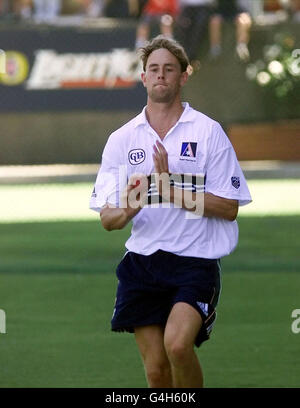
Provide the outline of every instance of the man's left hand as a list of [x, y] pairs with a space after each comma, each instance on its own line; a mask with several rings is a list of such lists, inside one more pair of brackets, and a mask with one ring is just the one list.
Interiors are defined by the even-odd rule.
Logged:
[[156, 186], [160, 196], [164, 197], [168, 201], [170, 201], [170, 188], [169, 173], [168, 158], [168, 154], [163, 144], [156, 140], [156, 144], [153, 147], [153, 157], [155, 172], [155, 178]]

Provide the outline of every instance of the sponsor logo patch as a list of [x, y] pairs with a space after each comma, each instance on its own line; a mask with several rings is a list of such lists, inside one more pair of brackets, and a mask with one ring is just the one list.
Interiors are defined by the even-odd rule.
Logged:
[[181, 147], [181, 151], [180, 156], [183, 157], [196, 158], [197, 144], [196, 142], [183, 142]]
[[135, 165], [142, 163], [145, 159], [146, 155], [144, 150], [142, 149], [133, 149], [128, 153], [128, 157], [130, 164]]
[[231, 177], [231, 183], [234, 188], [239, 189], [240, 185], [240, 178], [238, 177], [233, 176], [235, 177]]

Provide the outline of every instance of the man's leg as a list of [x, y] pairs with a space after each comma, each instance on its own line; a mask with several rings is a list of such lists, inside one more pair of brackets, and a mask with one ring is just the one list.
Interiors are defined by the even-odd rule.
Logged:
[[170, 388], [173, 386], [172, 381], [171, 370], [167, 355], [164, 346], [164, 328], [157, 325], [152, 325], [150, 326], [146, 326], [135, 328], [135, 338], [143, 360], [147, 381], [150, 388]]
[[148, 23], [142, 22], [138, 24], [136, 34], [136, 41], [135, 45], [136, 49], [143, 47], [144, 47], [148, 40], [150, 32], [150, 27]]
[[236, 24], [236, 37], [237, 43], [243, 43], [248, 44], [249, 42], [250, 34], [250, 30], [252, 23], [250, 15], [247, 13], [242, 13], [238, 14], [235, 20]]
[[223, 21], [221, 16], [216, 14], [211, 17], [209, 23], [209, 29], [210, 51], [210, 55], [212, 58], [216, 58], [220, 56], [222, 50], [221, 43], [221, 37], [222, 21]]
[[236, 47], [236, 51], [240, 59], [245, 62], [249, 60], [250, 56], [248, 46], [250, 35], [251, 22], [251, 18], [248, 13], [242, 13], [237, 16], [235, 20], [236, 24], [236, 40], [237, 44]]
[[173, 307], [169, 316], [165, 330], [164, 341], [165, 349], [171, 366], [173, 381], [173, 385], [175, 388], [180, 387], [190, 388], [203, 387], [203, 376], [201, 367], [194, 349], [194, 342], [202, 324], [202, 319], [199, 313], [189, 304], [182, 302], [178, 302]]
[[169, 38], [173, 38], [173, 18], [169, 15], [164, 15], [161, 19], [160, 28], [161, 34]]

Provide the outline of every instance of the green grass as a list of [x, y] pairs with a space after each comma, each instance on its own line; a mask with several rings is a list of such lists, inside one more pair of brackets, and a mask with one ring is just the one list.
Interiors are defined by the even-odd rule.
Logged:
[[[69, 184], [54, 184], [4, 185], [0, 186], [0, 223], [12, 223], [42, 221], [69, 220], [96, 220], [97, 214], [89, 210], [89, 201], [93, 186], [92, 183], [71, 183]], [[240, 208], [240, 216], [277, 215], [291, 215], [300, 214], [300, 180], [292, 179], [286, 179], [284, 180], [249, 180], [248, 184], [252, 195], [253, 201], [251, 204]]]
[[[145, 387], [144, 371], [135, 344], [133, 335], [112, 333], [109, 328], [116, 288], [115, 268], [124, 252], [124, 243], [129, 233], [129, 227], [121, 231], [105, 232], [96, 220], [83, 221], [0, 224], [0, 308], [6, 311], [7, 334], [0, 334], [0, 387]], [[300, 369], [300, 336], [291, 332], [291, 311], [300, 307], [300, 256], [298, 242], [298, 232], [300, 228], [300, 217], [296, 215], [259, 217], [252, 214], [250, 218], [242, 215], [239, 219], [240, 231], [240, 241], [237, 250], [222, 261], [223, 277], [223, 287], [218, 310], [218, 318], [210, 341], [203, 344], [197, 352], [202, 363], [207, 387], [299, 387]]]

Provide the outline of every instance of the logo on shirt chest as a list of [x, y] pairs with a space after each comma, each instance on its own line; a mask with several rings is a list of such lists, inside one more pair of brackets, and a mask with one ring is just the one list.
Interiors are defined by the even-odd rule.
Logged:
[[128, 157], [130, 164], [135, 165], [137, 165], [141, 163], [145, 160], [146, 155], [144, 150], [142, 149], [132, 149], [134, 150], [130, 150], [128, 154]]
[[180, 160], [185, 160], [196, 161], [197, 143], [195, 142], [183, 142], [181, 147]]

